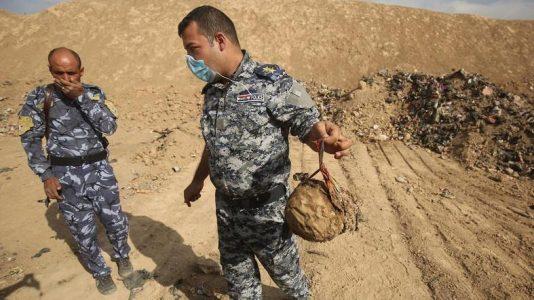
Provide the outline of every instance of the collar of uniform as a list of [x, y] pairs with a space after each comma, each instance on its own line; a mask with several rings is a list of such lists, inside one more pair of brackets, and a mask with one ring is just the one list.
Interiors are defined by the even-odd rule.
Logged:
[[234, 73], [231, 77], [232, 80], [237, 80], [240, 75], [244, 72], [246, 68], [252, 61], [249, 54], [246, 50], [243, 49], [242, 51], [243, 55], [243, 58], [240, 64]]
[[[235, 81], [237, 81], [241, 75], [249, 69], [249, 67], [253, 62], [249, 54], [246, 50], [242, 50], [243, 55], [243, 59], [234, 73], [230, 78], [231, 79]], [[214, 87], [219, 89], [223, 89], [227, 87], [227, 84], [219, 82], [213, 82], [215, 83], [210, 83], [206, 84], [202, 90], [201, 94], [205, 94], [209, 88]]]

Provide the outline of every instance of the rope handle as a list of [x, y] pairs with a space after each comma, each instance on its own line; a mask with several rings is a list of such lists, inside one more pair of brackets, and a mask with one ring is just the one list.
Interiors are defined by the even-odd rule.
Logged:
[[307, 177], [309, 179], [313, 177], [320, 172], [321, 172], [324, 181], [331, 196], [336, 196], [334, 195], [340, 191], [337, 184], [330, 174], [324, 163], [324, 148], [325, 148], [323, 139], [315, 141], [316, 145], [319, 156], [319, 168], [313, 173]]

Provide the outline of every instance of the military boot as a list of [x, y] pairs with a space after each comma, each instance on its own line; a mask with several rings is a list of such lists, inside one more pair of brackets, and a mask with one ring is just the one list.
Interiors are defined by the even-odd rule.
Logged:
[[116, 261], [118, 267], [118, 271], [119, 275], [123, 278], [125, 278], [132, 274], [133, 272], [133, 267], [129, 259], [130, 258], [121, 258]]
[[108, 295], [116, 291], [117, 288], [111, 276], [112, 275], [103, 275], [105, 276], [100, 276], [95, 278], [96, 282], [96, 285], [99, 292], [104, 295]]

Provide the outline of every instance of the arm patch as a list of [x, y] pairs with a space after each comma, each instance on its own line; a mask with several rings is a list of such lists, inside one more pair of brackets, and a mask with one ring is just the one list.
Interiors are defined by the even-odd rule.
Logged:
[[254, 73], [259, 76], [259, 77], [268, 79], [272, 81], [277, 81], [287, 76], [287, 75], [284, 69], [283, 69], [277, 65], [273, 64], [264, 64], [266, 65], [261, 65], [257, 67], [254, 69]]
[[299, 83], [297, 81], [293, 80], [293, 84], [289, 92], [288, 98], [287, 99], [287, 103], [300, 107], [308, 108], [314, 106], [315, 104], [307, 92], [304, 86], [303, 86]]

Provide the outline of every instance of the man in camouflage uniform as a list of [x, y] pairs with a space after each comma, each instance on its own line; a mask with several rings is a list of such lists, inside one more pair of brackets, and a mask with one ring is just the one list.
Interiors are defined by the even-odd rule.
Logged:
[[[56, 83], [48, 86], [51, 101], [48, 110], [48, 125], [45, 124], [45, 99], [46, 87], [38, 87], [29, 93], [19, 115], [22, 145], [27, 154], [30, 168], [43, 180], [47, 199], [58, 199], [59, 208], [78, 246], [78, 251], [84, 264], [96, 280], [98, 290], [105, 295], [113, 292], [116, 288], [97, 242], [96, 217], [103, 224], [114, 251], [113, 260], [117, 262], [120, 276], [128, 276], [133, 270], [128, 255], [130, 248], [127, 242], [128, 234], [128, 221], [121, 209], [118, 186], [111, 166], [107, 159], [107, 142], [101, 133], [113, 134], [117, 127], [115, 115], [110, 102], [105, 103], [105, 96], [101, 89], [94, 85], [82, 84], [80, 80], [84, 70], [77, 53], [67, 48], [56, 48], [49, 53], [49, 69]], [[42, 140], [46, 131], [48, 136], [46, 145], [48, 157], [43, 153]]]
[[202, 158], [192, 182], [184, 191], [184, 201], [189, 205], [199, 198], [205, 178], [209, 175], [216, 188], [216, 210], [221, 264], [229, 287], [229, 293], [232, 299], [261, 299], [261, 284], [256, 257], [281, 289], [291, 298], [304, 299], [310, 296], [308, 283], [299, 263], [299, 257], [295, 238], [288, 230], [284, 216], [284, 211], [290, 192], [288, 182], [290, 167], [288, 137], [289, 132], [314, 148], [317, 140], [325, 140], [325, 150], [339, 158], [346, 155], [351, 142], [340, 134], [339, 128], [332, 123], [319, 121], [319, 112], [303, 86], [288, 75], [278, 66], [258, 63], [252, 59], [246, 51], [241, 50], [233, 23], [224, 13], [210, 6], [202, 6], [191, 11], [179, 24], [178, 31], [188, 55], [186, 59], [189, 68], [199, 78], [208, 82], [202, 91], [204, 95], [204, 106], [201, 121], [202, 132], [206, 143]]

